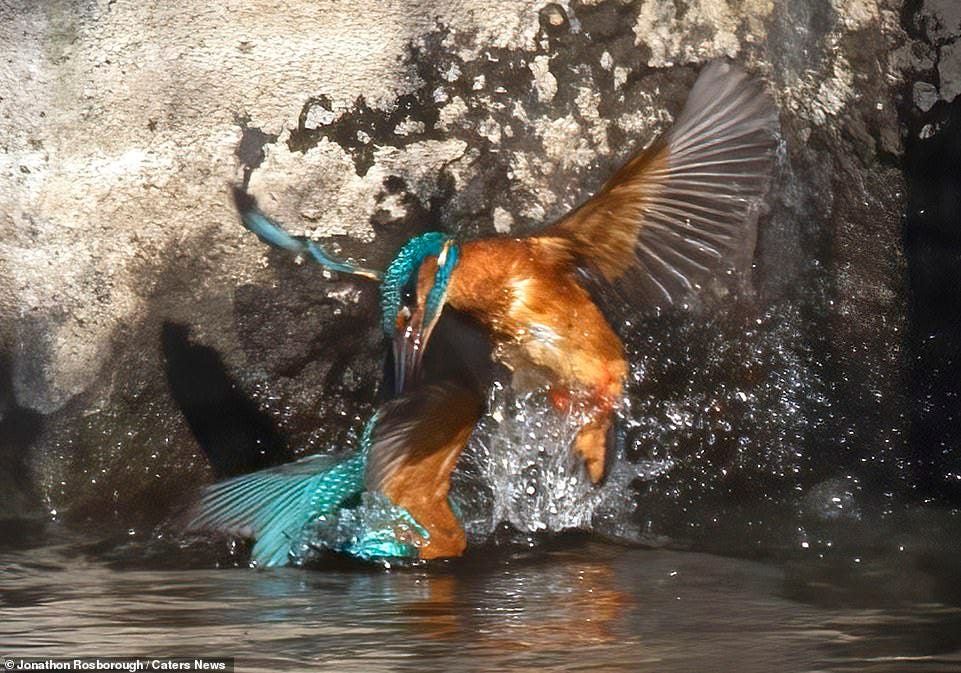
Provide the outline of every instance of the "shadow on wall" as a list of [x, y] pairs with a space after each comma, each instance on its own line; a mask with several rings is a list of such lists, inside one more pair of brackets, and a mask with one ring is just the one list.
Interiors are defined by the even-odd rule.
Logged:
[[914, 367], [911, 385], [913, 398], [916, 402], [911, 431], [915, 483], [920, 495], [946, 499], [955, 504], [961, 503], [961, 346], [961, 96], [950, 103], [939, 103], [911, 120], [906, 148], [905, 172], [909, 186], [907, 213], [904, 225], [905, 245], [909, 266], [911, 331], [909, 338]]
[[220, 355], [212, 348], [191, 342], [188, 326], [167, 322], [162, 327], [161, 342], [166, 377], [173, 397], [218, 478], [223, 478], [246, 473], [291, 460], [292, 456], [285, 437], [276, 430], [269, 415], [259, 409], [253, 401], [240, 392], [240, 385], [230, 376]]
[[18, 518], [35, 509], [38, 499], [33, 489], [27, 462], [28, 453], [42, 431], [42, 416], [38, 412], [18, 406], [13, 390], [13, 375], [11, 357], [5, 353], [0, 353], [0, 467], [0, 491], [3, 495], [4, 504], [0, 511], [0, 520]]

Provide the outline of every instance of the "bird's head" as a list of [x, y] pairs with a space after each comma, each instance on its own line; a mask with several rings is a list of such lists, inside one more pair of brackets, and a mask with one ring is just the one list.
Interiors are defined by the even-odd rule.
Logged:
[[431, 334], [445, 306], [452, 273], [458, 262], [459, 250], [453, 240], [440, 232], [430, 232], [409, 240], [393, 260], [384, 275], [381, 287], [381, 305], [384, 333], [392, 339], [395, 368], [395, 386], [398, 392], [403, 392], [417, 380], [424, 352]]
[[237, 186], [233, 193], [244, 226], [267, 244], [309, 258], [328, 270], [354, 275], [381, 282], [381, 307], [384, 333], [393, 341], [395, 361], [395, 388], [402, 393], [417, 379], [424, 350], [445, 305], [451, 275], [457, 263], [459, 251], [451, 238], [439, 232], [430, 232], [412, 239], [403, 246], [384, 273], [334, 256], [322, 245], [305, 236], [294, 236], [260, 211], [254, 198]]

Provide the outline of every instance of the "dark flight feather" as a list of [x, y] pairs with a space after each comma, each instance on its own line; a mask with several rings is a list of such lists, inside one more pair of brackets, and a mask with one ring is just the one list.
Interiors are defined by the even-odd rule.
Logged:
[[628, 162], [596, 195], [534, 239], [554, 258], [598, 275], [611, 284], [631, 273], [644, 299], [652, 305], [673, 304], [718, 272], [751, 258], [755, 242], [758, 211], [769, 184], [777, 145], [778, 121], [773, 101], [744, 71], [729, 63], [721, 61], [708, 65], [699, 76], [673, 128]]

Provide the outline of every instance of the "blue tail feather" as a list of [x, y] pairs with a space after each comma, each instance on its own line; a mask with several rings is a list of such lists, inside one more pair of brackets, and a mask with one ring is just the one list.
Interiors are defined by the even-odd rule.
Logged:
[[258, 209], [255, 199], [240, 188], [234, 188], [234, 197], [243, 225], [265, 243], [271, 246], [289, 251], [297, 255], [308, 257], [323, 267], [333, 271], [361, 276], [380, 281], [382, 276], [380, 272], [362, 267], [334, 258], [321, 246], [307, 237], [292, 235], [277, 223], [265, 215]]
[[263, 567], [286, 565], [306, 525], [339, 509], [345, 501], [359, 494], [364, 488], [365, 455], [360, 454], [337, 462], [327, 456], [312, 456], [299, 461], [235, 478], [209, 487], [195, 508], [187, 526], [192, 529], [212, 529], [256, 539], [250, 560]]
[[378, 418], [376, 413], [366, 425], [361, 440], [361, 449], [347, 458], [317, 455], [228, 480], [208, 487], [189, 514], [186, 527], [193, 530], [215, 530], [256, 540], [251, 552], [251, 561], [261, 567], [275, 567], [303, 561], [311, 550], [328, 549], [366, 560], [418, 558], [418, 548], [411, 540], [417, 538], [427, 540], [429, 535], [406, 510], [395, 506], [383, 494], [367, 492], [366, 475], [368, 456]]
[[306, 247], [304, 243], [287, 232], [276, 223], [268, 218], [257, 210], [247, 210], [240, 213], [244, 226], [250, 231], [257, 235], [260, 240], [274, 247], [288, 250], [296, 254], [303, 254]]

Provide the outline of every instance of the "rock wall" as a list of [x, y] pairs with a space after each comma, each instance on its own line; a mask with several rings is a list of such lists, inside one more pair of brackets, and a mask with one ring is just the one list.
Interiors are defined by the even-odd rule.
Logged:
[[961, 206], [961, 99], [958, 84], [961, 73], [961, 6], [948, 0], [926, 0], [908, 5], [905, 26], [915, 41], [909, 55], [908, 79], [912, 92], [910, 103], [904, 106], [906, 141], [905, 171], [910, 184], [905, 231], [905, 246], [909, 262], [911, 328], [908, 342], [914, 367], [909, 382], [911, 398], [916, 400], [910, 431], [916, 485], [921, 491], [957, 504], [961, 501], [961, 410], [957, 402], [961, 377], [961, 301], [961, 229], [958, 225]]
[[[894, 0], [665, 0], [471, 3], [229, 1], [215, 8], [192, 0], [158, 8], [127, 0], [53, 0], [0, 4], [0, 40], [5, 55], [0, 103], [0, 344], [3, 355], [2, 423], [19, 430], [3, 438], [4, 491], [19, 494], [6, 516], [36, 511], [126, 525], [153, 519], [215, 472], [225, 474], [348, 441], [373, 403], [383, 347], [376, 325], [374, 289], [352, 279], [335, 278], [266, 248], [238, 225], [228, 186], [245, 181], [264, 209], [294, 230], [309, 232], [376, 266], [383, 266], [404, 237], [436, 227], [467, 236], [530, 232], [587, 197], [623, 160], [671, 122], [702, 64], [717, 57], [735, 58], [768, 84], [781, 107], [784, 143], [770, 212], [761, 227], [756, 282], [760, 306], [800, 305], [799, 347], [830, 363], [836, 378], [824, 385], [832, 399], [851, 401], [841, 426], [852, 437], [843, 462], [857, 464], [868, 447], [897, 443], [902, 431], [905, 295], [899, 219], [906, 203], [900, 106], [956, 97], [954, 5], [925, 0], [929, 43], [905, 32], [901, 19], [915, 11]], [[939, 86], [911, 79], [938, 67]]]

